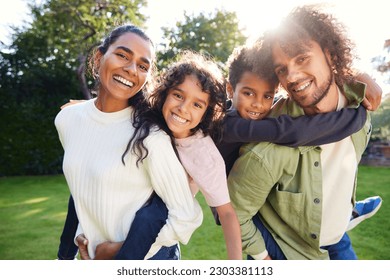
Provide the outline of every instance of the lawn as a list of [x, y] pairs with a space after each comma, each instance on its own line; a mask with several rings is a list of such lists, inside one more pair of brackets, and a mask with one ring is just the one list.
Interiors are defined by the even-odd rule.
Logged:
[[[61, 231], [66, 214], [66, 210], [69, 193], [66, 183], [62, 175], [55, 176], [41, 176], [0, 178], [0, 218], [1, 222], [0, 229], [0, 260], [48, 260], [55, 259]], [[357, 195], [359, 200], [369, 196], [381, 195], [384, 201], [381, 209], [374, 217], [364, 222], [349, 233], [351, 237], [356, 252], [360, 259], [371, 260], [390, 260], [390, 223], [388, 218], [390, 214], [390, 168], [360, 166], [358, 177], [359, 186]], [[202, 259], [207, 260], [226, 259], [226, 252], [221, 227], [216, 226], [210, 211], [202, 196], [198, 194], [198, 198], [204, 210], [204, 221], [201, 227], [195, 232], [188, 245], [181, 247], [183, 259], [188, 260]]]

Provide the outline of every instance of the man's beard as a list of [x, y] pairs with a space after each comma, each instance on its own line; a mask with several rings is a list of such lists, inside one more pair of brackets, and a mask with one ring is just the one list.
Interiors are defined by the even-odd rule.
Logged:
[[[330, 67], [329, 68], [329, 78], [319, 87], [318, 87], [316, 91], [309, 96], [305, 96], [304, 100], [299, 98], [293, 98], [296, 103], [303, 108], [314, 108], [327, 96], [332, 85], [334, 81], [334, 77]], [[311, 103], [307, 104], [305, 104], [305, 100], [308, 98], [312, 98], [313, 99]]]

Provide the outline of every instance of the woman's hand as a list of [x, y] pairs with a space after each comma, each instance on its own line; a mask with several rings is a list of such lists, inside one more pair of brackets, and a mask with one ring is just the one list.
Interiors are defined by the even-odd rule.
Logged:
[[85, 236], [84, 234], [81, 234], [76, 237], [76, 241], [79, 248], [79, 250], [80, 258], [83, 260], [89, 260], [91, 259], [88, 253], [87, 244], [88, 246], [88, 241]]

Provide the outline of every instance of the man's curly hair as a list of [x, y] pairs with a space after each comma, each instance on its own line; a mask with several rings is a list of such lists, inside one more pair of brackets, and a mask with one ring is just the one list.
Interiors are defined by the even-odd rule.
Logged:
[[346, 37], [346, 32], [345, 27], [330, 14], [326, 14], [321, 12], [313, 6], [304, 6], [296, 8], [283, 20], [278, 28], [266, 32], [264, 44], [271, 48], [273, 43], [278, 42], [286, 54], [292, 57], [296, 55], [305, 47], [310, 44], [310, 40], [318, 43], [324, 52], [326, 50], [330, 53], [332, 69], [336, 83], [340, 88], [344, 83], [353, 81], [352, 69], [351, 69], [354, 56], [352, 53], [354, 45], [351, 40]]

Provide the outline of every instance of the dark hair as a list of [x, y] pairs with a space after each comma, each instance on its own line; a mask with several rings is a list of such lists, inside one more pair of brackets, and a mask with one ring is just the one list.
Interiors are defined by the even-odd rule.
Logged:
[[304, 47], [308, 45], [310, 40], [317, 42], [324, 52], [326, 49], [330, 54], [336, 84], [341, 88], [344, 83], [353, 81], [352, 71], [351, 69], [353, 57], [352, 51], [353, 47], [353, 43], [345, 36], [345, 27], [331, 15], [319, 12], [314, 6], [304, 6], [296, 8], [285, 18], [277, 29], [267, 32], [265, 36], [265, 42], [270, 48], [277, 40], [287, 55], [294, 56]]
[[[110, 33], [105, 37], [101, 44], [96, 47], [90, 57], [89, 62], [89, 66], [91, 74], [95, 81], [95, 91], [99, 88], [100, 84], [99, 78], [98, 76], [94, 58], [97, 52], [99, 52], [103, 55], [106, 53], [110, 46], [118, 40], [118, 38], [127, 33], [133, 33], [137, 35], [146, 41], [147, 41], [154, 47], [153, 41], [146, 34], [142, 29], [134, 25], [130, 24], [125, 24], [116, 27], [112, 29]], [[136, 107], [140, 104], [143, 104], [145, 99], [144, 94], [148, 89], [148, 88], [152, 86], [154, 82], [154, 72], [156, 71], [156, 67], [154, 61], [153, 62], [150, 69], [152, 75], [148, 75], [148, 79], [146, 83], [142, 89], [134, 96], [128, 100], [130, 106]]]
[[229, 57], [227, 62], [228, 72], [228, 80], [234, 90], [237, 84], [241, 80], [242, 76], [245, 72], [250, 72], [256, 75], [263, 80], [267, 81], [267, 82], [276, 87], [279, 83], [278, 79], [274, 71], [273, 66], [271, 54], [269, 49], [263, 47], [261, 38], [256, 41], [256, 42], [251, 45], [246, 45], [235, 48], [232, 53]]
[[168, 94], [169, 90], [178, 85], [182, 84], [187, 76], [192, 75], [196, 76], [203, 92], [209, 93], [210, 97], [209, 104], [201, 121], [197, 127], [192, 130], [193, 134], [200, 130], [206, 135], [210, 135], [214, 141], [220, 141], [222, 134], [222, 122], [226, 108], [226, 82], [221, 70], [213, 60], [193, 51], [184, 51], [178, 55], [175, 63], [166, 69], [159, 79], [158, 84], [149, 97], [150, 108], [143, 111], [138, 117], [133, 124], [136, 129], [136, 133], [133, 136], [126, 151], [128, 152], [131, 142], [135, 142], [131, 150], [138, 156], [137, 164], [144, 159], [149, 154], [146, 148], [143, 144], [144, 139], [149, 135], [152, 127], [156, 125], [170, 136], [173, 144], [173, 136], [166, 123], [163, 117], [162, 109]]

